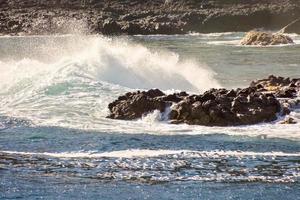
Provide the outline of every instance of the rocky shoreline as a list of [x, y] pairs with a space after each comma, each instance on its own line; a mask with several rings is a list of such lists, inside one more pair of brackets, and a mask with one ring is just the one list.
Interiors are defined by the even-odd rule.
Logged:
[[[115, 0], [75, 0], [71, 1], [59, 0], [0, 0], [0, 34], [5, 35], [57, 34], [61, 34], [79, 32], [89, 33], [90, 34], [101, 33], [109, 35], [118, 34], [184, 34], [190, 32], [202, 32], [200, 33], [219, 32], [248, 31], [254, 29], [261, 28], [269, 30], [278, 30], [300, 17], [300, 2], [296, 0], [201, 0], [197, 1], [193, 0], [155, 0], [151, 1], [137, 0], [127, 0], [123, 1]], [[299, 26], [286, 28], [285, 31], [299, 33]]]
[[[240, 88], [232, 90], [222, 89], [212, 89], [207, 91], [203, 94], [197, 95], [184, 92], [171, 94], [168, 95], [157, 89], [153, 89], [148, 91], [144, 91], [130, 92], [120, 97], [109, 105], [110, 114], [108, 118], [124, 120], [132, 120], [140, 118], [156, 110], [170, 122], [175, 124], [184, 123], [192, 125], [217, 126], [226, 126], [249, 125], [265, 122], [270, 122], [275, 120], [280, 116], [288, 115], [294, 107], [300, 105], [300, 101], [296, 98], [300, 91], [300, 79], [294, 79], [272, 76], [267, 77], [269, 78], [251, 82], [250, 86], [242, 89]], [[282, 123], [294, 123], [294, 119], [288, 119]]]

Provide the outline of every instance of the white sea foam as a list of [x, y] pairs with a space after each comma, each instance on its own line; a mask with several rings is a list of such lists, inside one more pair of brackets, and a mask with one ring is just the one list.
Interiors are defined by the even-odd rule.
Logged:
[[[183, 60], [175, 53], [148, 48], [142, 45], [130, 42], [126, 39], [113, 39], [100, 36], [47, 36], [43, 37], [3, 37], [0, 45], [9, 44], [4, 46], [6, 50], [0, 56], [0, 115], [28, 119], [38, 126], [55, 126], [105, 132], [114, 132], [130, 134], [142, 133], [164, 135], [170, 135], [187, 134], [191, 135], [212, 134], [224, 134], [238, 136], [246, 136], [266, 138], [281, 138], [299, 140], [300, 136], [300, 124], [284, 125], [275, 122], [251, 126], [229, 127], [210, 127], [183, 125], [171, 125], [164, 121], [164, 116], [157, 112], [151, 113], [141, 120], [133, 121], [121, 121], [106, 119], [108, 112], [107, 105], [120, 95], [137, 88], [159, 88], [171, 92], [176, 90], [202, 91], [212, 87], [219, 87], [218, 83], [213, 77], [213, 72], [206, 67], [193, 61]], [[291, 114], [296, 120], [300, 118], [299, 110], [294, 110]], [[6, 130], [5, 123], [1, 129]]]
[[207, 44], [220, 45], [239, 45], [240, 43], [240, 39], [236, 40], [227, 40], [223, 41], [225, 40], [219, 41], [211, 41], [207, 42]]
[[181, 60], [176, 53], [154, 49], [150, 49], [142, 45], [131, 42], [126, 39], [107, 38], [100, 36], [78, 36], [6, 37], [0, 39], [11, 45], [2, 47], [6, 50], [0, 57], [0, 114], [8, 116], [26, 118], [38, 125], [47, 125], [89, 129], [101, 129], [105, 127], [106, 119], [103, 119], [107, 113], [107, 104], [118, 96], [133, 89], [140, 89], [159, 88], [165, 90], [182, 90], [196, 92], [200, 92], [211, 88], [220, 86], [213, 77], [214, 73], [205, 66], [190, 60]]
[[100, 153], [92, 152], [69, 152], [53, 153], [45, 152], [41, 153], [29, 152], [5, 151], [0, 151], [0, 153], [11, 154], [25, 155], [34, 156], [46, 156], [60, 158], [101, 158], [105, 157], [112, 158], [123, 158], [146, 157], [156, 157], [170, 155], [177, 155], [179, 154], [186, 158], [209, 157], [209, 158], [228, 157], [249, 157], [247, 156], [256, 157], [300, 157], [300, 152], [296, 153], [272, 152], [265, 152], [231, 151], [222, 151], [218, 150], [214, 151], [201, 151], [179, 150], [160, 150], [138, 149], [132, 149], [130, 150], [116, 151]]
[[[37, 74], [45, 73], [63, 76], [62, 78], [68, 78], [75, 73], [83, 73], [88, 77], [97, 81], [105, 81], [109, 83], [116, 84], [134, 89], [138, 88], [142, 89], [153, 88], [186, 90], [197, 92], [214, 87], [219, 87], [219, 85], [213, 77], [214, 73], [205, 66], [197, 63], [191, 60], [180, 60], [178, 55], [174, 53], [165, 51], [149, 49], [139, 44], [135, 44], [123, 39], [112, 39], [99, 36], [70, 36], [69, 40], [65, 41], [61, 44], [53, 43], [53, 38], [49, 38], [49, 36], [45, 36], [44, 41], [45, 45], [38, 44], [42, 46], [32, 48], [31, 46], [21, 48], [29, 48], [23, 50], [30, 52], [25, 56], [29, 56], [24, 59], [18, 55], [10, 62], [1, 62], [1, 78], [11, 78], [7, 82], [13, 84], [24, 79], [32, 78], [36, 78]], [[53, 59], [46, 63], [41, 61], [38, 56], [42, 54]], [[65, 72], [64, 68], [71, 68], [73, 74], [65, 74], [59, 72]], [[19, 76], [15, 76], [15, 73], [24, 74], [23, 78]], [[52, 79], [47, 81], [54, 81], [55, 77], [51, 77]], [[30, 38], [27, 40], [34, 40], [34, 38]], [[1, 82], [0, 87], [5, 84]], [[18, 51], [12, 53], [19, 54]], [[17, 80], [12, 81], [12, 78]]]
[[208, 41], [207, 44], [218, 45], [229, 45], [242, 47], [251, 48], [270, 48], [283, 47], [299, 45], [300, 44], [300, 40], [294, 40], [294, 43], [288, 44], [271, 45], [264, 46], [262, 45], [241, 45], [240, 42], [242, 38], [239, 38], [235, 40], [228, 40], [212, 41]]
[[[103, 180], [112, 180], [135, 181], [145, 183], [153, 183], [181, 181], [205, 181], [230, 182], [259, 182], [282, 183], [292, 183], [299, 182], [300, 175], [298, 171], [299, 166], [296, 161], [300, 157], [300, 153], [266, 152], [221, 151], [201, 151], [179, 150], [160, 150], [135, 149], [131, 150], [115, 151], [102, 153], [92, 152], [79, 152], [43, 153], [26, 152], [0, 151], [0, 154], [4, 162], [3, 168], [19, 168], [49, 175], [53, 174], [74, 177], [97, 178], [98, 181]], [[9, 162], [13, 158], [14, 162]]]
[[192, 36], [196, 36], [209, 37], [207, 38], [211, 37], [213, 38], [227, 36], [232, 36], [236, 37], [237, 35], [241, 35], [245, 33], [239, 32], [228, 32], [212, 33], [204, 33], [192, 32], [188, 34]]

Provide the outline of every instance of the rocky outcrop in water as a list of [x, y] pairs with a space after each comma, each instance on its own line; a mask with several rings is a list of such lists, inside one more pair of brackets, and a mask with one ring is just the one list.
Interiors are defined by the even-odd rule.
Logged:
[[[185, 92], [170, 94], [168, 95], [157, 89], [153, 89], [148, 91], [144, 91], [130, 92], [120, 97], [109, 105], [109, 109], [111, 113], [107, 118], [129, 120], [137, 119], [154, 111], [158, 110], [166, 115], [171, 124], [185, 123], [193, 125], [218, 126], [224, 126], [247, 125], [265, 122], [270, 122], [276, 120], [278, 114], [284, 115], [289, 114], [291, 107], [300, 104], [300, 102], [289, 101], [295, 97], [300, 90], [300, 79], [293, 79], [271, 76], [269, 78], [252, 82], [250, 87], [242, 89], [229, 90], [225, 89], [212, 89], [200, 95], [190, 95]], [[285, 123], [293, 122], [291, 119]]]
[[278, 33], [274, 34], [267, 32], [253, 31], [249, 31], [241, 41], [240, 44], [243, 45], [257, 45], [264, 46], [271, 45], [290, 44], [294, 43], [292, 39], [289, 36]]
[[[171, 123], [184, 123], [196, 125], [215, 126], [227, 126], [253, 124], [272, 121], [276, 119], [276, 114], [280, 112], [280, 104], [272, 94], [257, 93], [255, 88], [244, 88], [246, 89], [237, 90], [215, 89], [208, 91], [201, 95], [190, 95], [183, 93], [167, 95], [158, 90], [150, 90], [146, 92], [137, 92], [129, 93], [121, 97], [109, 105], [109, 108], [111, 112], [110, 118], [117, 119], [130, 120], [139, 118], [155, 110], [159, 110], [161, 112], [165, 112], [169, 109], [168, 117]], [[156, 95], [152, 95], [154, 92]]]
[[276, 97], [279, 98], [295, 98], [300, 91], [300, 78], [293, 78], [295, 79], [286, 78], [278, 76], [278, 77], [272, 75], [267, 78], [251, 82], [251, 87], [255, 87], [258, 88], [258, 92], [271, 93]]
[[[265, 93], [272, 94], [278, 99], [281, 105], [282, 109], [282, 114], [285, 115], [290, 114], [291, 110], [292, 110], [300, 105], [300, 99], [298, 99], [300, 92], [300, 78], [293, 78], [295, 79], [286, 78], [278, 76], [278, 77], [272, 75], [267, 78], [268, 79], [263, 79], [256, 81], [251, 82], [251, 87], [255, 87], [259, 89], [257, 91]], [[282, 123], [287, 124], [291, 124], [296, 123], [294, 119], [292, 118], [288, 118]]]
[[140, 118], [146, 113], [153, 112], [151, 111], [158, 110], [164, 112], [168, 104], [166, 100], [165, 102], [162, 97], [166, 96], [165, 95], [164, 93], [157, 89], [158, 90], [153, 90], [145, 91], [141, 92], [139, 91], [132, 93], [127, 93], [123, 96], [121, 96], [115, 101], [108, 105], [111, 112], [110, 118], [130, 120]]
[[89, 33], [120, 34], [181, 34], [191, 32], [200, 32], [204, 33], [215, 32], [244, 31], [248, 31], [257, 28], [263, 28], [269, 30], [278, 30], [300, 17], [300, 1], [292, 0], [233, 0], [229, 1], [219, 0], [154, 0], [150, 1], [140, 0], [74, 0], [70, 1], [54, 0], [0, 0], [0, 32], [3, 34], [42, 34], [65, 33], [73, 33], [78, 30]]

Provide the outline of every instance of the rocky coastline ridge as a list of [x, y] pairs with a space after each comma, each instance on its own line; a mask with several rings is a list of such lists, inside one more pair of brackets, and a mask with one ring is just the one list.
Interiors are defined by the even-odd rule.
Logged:
[[289, 24], [289, 26], [284, 28], [283, 32], [294, 33], [300, 33], [299, 21], [296, 20], [300, 18], [300, 1], [296, 0], [205, 0], [154, 0], [150, 1], [138, 0], [127, 0], [123, 1], [115, 0], [74, 0], [70, 1], [62, 0], [0, 0], [0, 34], [5, 35], [62, 34], [80, 31], [91, 34], [97, 33], [110, 35], [119, 34], [126, 34], [130, 35], [139, 34], [184, 34], [190, 32], [198, 32], [203, 33], [218, 32], [249, 31], [253, 29], [262, 28], [266, 30], [278, 30]]
[[[185, 123], [192, 125], [217, 126], [226, 126], [249, 125], [265, 122], [271, 122], [275, 120], [280, 116], [285, 116], [289, 114], [292, 109], [300, 105], [300, 101], [298, 97], [300, 90], [300, 78], [294, 79], [278, 77], [271, 75], [268, 78], [252, 82], [249, 87], [229, 90], [225, 89], [211, 89], [200, 95], [190, 94], [183, 92], [171, 94], [166, 94], [158, 89], [152, 89], [148, 91], [144, 91], [130, 92], [120, 97], [109, 105], [110, 114], [108, 118], [123, 120], [132, 120], [137, 119], [157, 110], [166, 117], [169, 122], [175, 124]], [[284, 123], [294, 123], [294, 119], [287, 119]]]

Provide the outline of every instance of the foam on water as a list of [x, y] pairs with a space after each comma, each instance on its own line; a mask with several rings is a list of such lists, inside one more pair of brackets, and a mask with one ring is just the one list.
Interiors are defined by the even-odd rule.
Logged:
[[100, 153], [94, 152], [70, 152], [52, 153], [46, 152], [42, 153], [28, 152], [4, 151], [0, 152], [0, 153], [11, 154], [25, 155], [40, 156], [46, 156], [60, 158], [119, 158], [124, 158], [145, 157], [143, 158], [152, 157], [157, 157], [169, 155], [182, 155], [187, 158], [206, 157], [228, 157], [232, 156], [237, 157], [245, 157], [249, 156], [258, 157], [299, 157], [300, 153], [295, 153], [273, 152], [254, 152], [232, 151], [222, 151], [218, 150], [212, 151], [202, 151], [180, 150], [160, 150], [138, 149], [129, 149], [131, 150], [116, 151]]
[[[69, 42], [60, 44], [54, 44], [46, 40], [51, 40], [48, 36], [45, 36], [45, 46], [41, 46], [31, 49], [26, 58], [16, 56], [11, 62], [1, 62], [1, 74], [5, 74], [1, 78], [9, 79], [1, 83], [0, 88], [9, 83], [13, 86], [24, 79], [35, 79], [39, 75], [47, 73], [57, 76], [63, 79], [74, 78], [81, 74], [85, 75], [85, 78], [89, 78], [95, 81], [105, 81], [112, 84], [116, 84], [134, 89], [138, 88], [143, 89], [154, 88], [187, 90], [197, 92], [205, 90], [212, 87], [219, 87], [218, 83], [213, 77], [213, 72], [204, 66], [198, 64], [190, 60], [186, 60], [180, 61], [177, 54], [170, 52], [158, 50], [151, 50], [141, 45], [130, 42], [125, 39], [113, 39], [100, 36], [76, 36], [69, 38]], [[40, 61], [36, 55], [40, 55], [41, 51], [50, 57], [54, 54], [55, 55], [51, 60], [46, 63]], [[57, 77], [51, 76], [49, 81], [55, 82]], [[36, 38], [28, 38], [32, 40]], [[29, 58], [34, 57], [35, 59]]]
[[26, 118], [37, 124], [73, 127], [80, 124], [80, 128], [87, 128], [91, 124], [98, 124], [102, 122], [107, 112], [107, 104], [118, 96], [133, 89], [142, 89], [159, 88], [165, 90], [182, 90], [194, 92], [200, 92], [209, 88], [221, 86], [213, 77], [214, 73], [206, 67], [189, 60], [180, 60], [179, 56], [175, 53], [147, 48], [139, 44], [135, 44], [126, 39], [107, 38], [100, 36], [71, 36], [53, 37], [47, 36], [43, 37], [11, 37], [5, 37], [0, 39], [7, 43], [6, 50], [1, 57], [0, 66], [1, 76], [0, 91], [0, 111], [2, 115]]
[[206, 152], [178, 150], [127, 150], [123, 151], [101, 153], [79, 152], [48, 153], [16, 152], [0, 152], [0, 163], [3, 171], [9, 167], [19, 173], [26, 169], [26, 173], [42, 176], [56, 175], [56, 176], [88, 178], [107, 181], [108, 180], [113, 180], [132, 181], [152, 184], [179, 181], [206, 181], [229, 182], [237, 183], [242, 182], [294, 183], [298, 182], [300, 178], [298, 161], [300, 154], [296, 153], [269, 152], [265, 153], [255, 152], [219, 151]]
[[[202, 64], [203, 56], [208, 58], [207, 64], [219, 73], [218, 81], [236, 79], [238, 80], [226, 87], [237, 87], [240, 81], [246, 78], [234, 73], [240, 71], [249, 75], [256, 73], [248, 79], [259, 78], [260, 72], [255, 70], [245, 71], [245, 64], [233, 69], [224, 61], [242, 63], [244, 55], [227, 56], [235, 49], [253, 51], [259, 55], [264, 54], [254, 49], [245, 49], [231, 45], [210, 45], [209, 41], [234, 40], [241, 34], [231, 33], [220, 34], [171, 36], [145, 36], [121, 38], [106, 38], [99, 36], [71, 36], [0, 37], [0, 184], [4, 189], [0, 196], [13, 199], [20, 198], [49, 197], [65, 199], [81, 193], [83, 197], [107, 197], [144, 199], [154, 194], [161, 198], [161, 191], [172, 191], [165, 194], [164, 198], [187, 199], [212, 198], [221, 199], [225, 196], [237, 199], [255, 197], [260, 198], [254, 191], [269, 191], [261, 194], [262, 199], [267, 196], [277, 196], [279, 200], [284, 194], [290, 194], [291, 199], [297, 198], [297, 187], [300, 182], [299, 124], [283, 125], [279, 121], [251, 126], [229, 127], [210, 127], [168, 124], [167, 113], [152, 112], [135, 121], [119, 121], [105, 118], [108, 113], [107, 104], [129, 91], [154, 87], [161, 88], [168, 93], [180, 90], [199, 92], [220, 85], [214, 78], [214, 72]], [[297, 46], [275, 48], [285, 53], [279, 65], [291, 59], [287, 64], [295, 67], [283, 69], [292, 71], [285, 76], [297, 75], [297, 59], [290, 58], [297, 54]], [[299, 108], [295, 108], [290, 115], [300, 122]], [[181, 58], [186, 55], [180, 51], [187, 52], [193, 59], [199, 58], [198, 62]], [[161, 46], [179, 52], [162, 51]], [[263, 49], [269, 53], [274, 53], [274, 49]], [[272, 70], [279, 72], [273, 62]], [[260, 62], [254, 62], [261, 71]], [[234, 196], [241, 191], [246, 192], [239, 196]], [[220, 68], [213, 68], [216, 61]], [[142, 45], [130, 40], [141, 41]], [[154, 187], [147, 184], [161, 184]], [[115, 195], [116, 189], [122, 192]], [[293, 53], [284, 51], [289, 48]], [[252, 58], [261, 59], [261, 55]], [[149, 39], [150, 45], [143, 38]], [[210, 194], [205, 198], [204, 193]], [[266, 59], [267, 64], [272, 63]]]
[[[198, 92], [214, 87], [220, 86], [213, 77], [214, 73], [205, 66], [190, 60], [182, 60], [179, 55], [172, 52], [150, 49], [142, 45], [131, 42], [125, 38], [113, 39], [100, 36], [73, 36], [47, 37], [7, 37], [1, 38], [3, 47], [6, 51], [0, 55], [0, 115], [30, 120], [35, 126], [57, 126], [67, 128], [94, 130], [109, 133], [114, 132], [130, 134], [140, 133], [173, 135], [174, 134], [212, 134], [245, 135], [266, 138], [286, 138], [296, 140], [300, 139], [299, 124], [289, 125], [283, 125], [276, 122], [251, 126], [229, 127], [210, 127], [182, 125], [171, 125], [166, 122], [166, 117], [157, 112], [151, 113], [140, 120], [134, 121], [121, 121], [106, 119], [108, 112], [107, 105], [119, 96], [135, 89], [159, 88], [169, 92], [173, 90], [184, 90]], [[299, 108], [290, 113], [296, 120], [300, 119]], [[7, 123], [1, 123], [1, 131], [12, 126]], [[230, 33], [218, 37], [235, 36]]]

